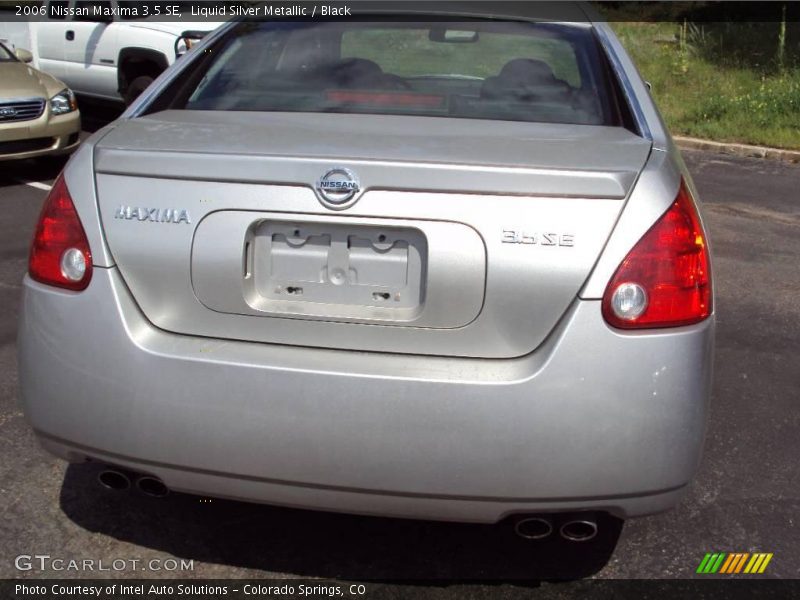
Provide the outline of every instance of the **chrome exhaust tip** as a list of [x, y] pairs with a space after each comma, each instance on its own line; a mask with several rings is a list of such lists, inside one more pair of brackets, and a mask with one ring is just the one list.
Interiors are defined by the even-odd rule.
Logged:
[[560, 529], [560, 533], [561, 537], [567, 540], [575, 542], [581, 542], [588, 541], [596, 537], [598, 530], [597, 523], [591, 519], [585, 519], [581, 520], [574, 520], [565, 522]]
[[528, 517], [520, 520], [515, 523], [514, 528], [515, 533], [520, 537], [527, 540], [538, 540], [546, 538], [552, 534], [553, 528], [551, 521], [549, 519], [541, 517]]
[[107, 469], [98, 474], [98, 480], [101, 485], [107, 489], [111, 490], [120, 491], [129, 489], [131, 484], [128, 476], [124, 473], [120, 471], [112, 469]]
[[136, 484], [137, 489], [144, 494], [153, 497], [162, 498], [168, 495], [169, 491], [168, 487], [159, 479], [151, 476], [143, 476], [137, 479]]

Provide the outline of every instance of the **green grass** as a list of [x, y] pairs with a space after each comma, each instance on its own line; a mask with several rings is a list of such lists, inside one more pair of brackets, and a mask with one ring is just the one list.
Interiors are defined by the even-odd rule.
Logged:
[[[643, 77], [651, 83], [653, 95], [672, 133], [689, 135], [720, 141], [740, 142], [794, 149], [800, 149], [800, 71], [795, 54], [780, 52], [777, 32], [754, 29], [739, 33], [741, 41], [759, 36], [768, 40], [759, 44], [759, 51], [743, 52], [739, 48], [725, 47], [721, 34], [715, 35], [713, 28], [662, 22], [655, 23], [613, 22], [615, 31], [636, 63]], [[766, 24], [774, 29], [777, 24]]]

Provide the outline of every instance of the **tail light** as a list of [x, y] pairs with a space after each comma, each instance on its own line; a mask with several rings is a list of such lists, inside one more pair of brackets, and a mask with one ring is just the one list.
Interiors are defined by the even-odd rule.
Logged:
[[89, 285], [92, 273], [92, 259], [88, 241], [64, 180], [63, 175], [59, 175], [45, 202], [39, 218], [29, 257], [29, 274], [35, 281], [72, 290], [83, 290]]
[[672, 327], [697, 323], [708, 317], [712, 310], [712, 290], [709, 257], [706, 239], [693, 201], [684, 181], [681, 182], [677, 198], [668, 210], [638, 242], [623, 261], [606, 288], [602, 304], [602, 310], [605, 321], [615, 327], [627, 329]]

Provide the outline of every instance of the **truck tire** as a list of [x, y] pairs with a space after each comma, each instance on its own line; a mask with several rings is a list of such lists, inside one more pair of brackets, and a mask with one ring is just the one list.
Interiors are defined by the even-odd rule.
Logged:
[[126, 105], [130, 105], [154, 80], [154, 77], [147, 75], [142, 75], [135, 78], [128, 86], [123, 95], [123, 98]]

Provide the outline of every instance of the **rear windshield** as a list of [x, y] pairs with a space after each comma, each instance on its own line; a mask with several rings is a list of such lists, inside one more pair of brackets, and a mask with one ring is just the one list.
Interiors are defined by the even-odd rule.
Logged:
[[233, 27], [170, 91], [170, 108], [224, 111], [287, 111], [395, 114], [601, 125], [617, 125], [604, 64], [590, 29], [586, 27], [540, 23], [476, 20], [461, 22], [242, 22]]

